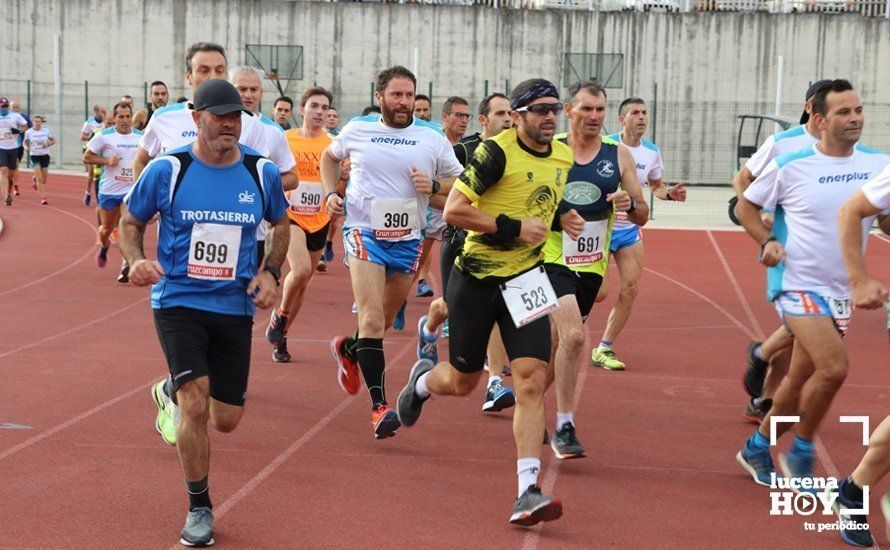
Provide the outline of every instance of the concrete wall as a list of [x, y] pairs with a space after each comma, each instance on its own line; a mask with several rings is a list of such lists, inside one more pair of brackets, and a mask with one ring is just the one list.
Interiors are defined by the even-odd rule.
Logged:
[[[658, 82], [658, 139], [671, 159], [668, 175], [709, 182], [732, 160], [735, 115], [745, 110], [772, 111], [775, 97], [777, 55], [786, 56], [783, 101], [788, 116], [797, 116], [804, 91], [809, 81], [823, 77], [851, 78], [867, 104], [879, 112], [883, 127], [890, 123], [890, 82], [878, 67], [890, 67], [890, 22], [853, 16], [741, 14], [668, 14], [658, 13], [508, 10], [437, 6], [218, 0], [6, 0], [0, 3], [0, 16], [7, 23], [0, 37], [0, 93], [24, 95], [24, 81], [33, 80], [32, 107], [52, 114], [52, 34], [61, 33], [65, 110], [72, 119], [83, 118], [83, 80], [89, 80], [91, 100], [113, 101], [124, 92], [141, 99], [143, 82], [161, 78], [184, 92], [184, 51], [197, 40], [214, 40], [228, 47], [230, 62], [243, 62], [245, 43], [296, 44], [304, 46], [304, 80], [291, 84], [291, 96], [314, 82], [331, 88], [339, 105], [352, 113], [368, 103], [369, 85], [378, 69], [397, 63], [412, 67], [415, 46], [420, 48], [419, 87], [424, 92], [432, 81], [435, 101], [456, 93], [477, 101], [483, 95], [487, 79], [491, 92], [536, 75], [561, 81], [564, 52], [624, 53], [625, 62], [624, 88], [609, 91], [612, 100], [631, 94], [651, 98]], [[872, 133], [876, 145], [890, 148], [890, 131]], [[65, 146], [66, 162], [71, 160], [76, 148]], [[720, 165], [714, 177], [702, 167]]]

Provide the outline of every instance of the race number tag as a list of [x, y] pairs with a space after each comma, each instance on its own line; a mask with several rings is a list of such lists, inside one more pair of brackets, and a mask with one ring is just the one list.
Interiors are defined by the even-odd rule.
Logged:
[[845, 335], [851, 322], [852, 308], [850, 299], [840, 300], [841, 299], [828, 298], [828, 301], [832, 317], [839, 332], [843, 335]]
[[115, 173], [114, 178], [117, 182], [129, 184], [134, 182], [134, 171], [133, 160], [127, 160], [121, 159], [115, 169]]
[[541, 266], [514, 278], [501, 285], [501, 292], [516, 327], [520, 328], [550, 313], [558, 308], [557, 297], [543, 266]]
[[604, 255], [604, 248], [608, 227], [608, 220], [585, 222], [583, 230], [578, 239], [574, 240], [566, 233], [562, 232], [562, 249], [566, 266], [586, 266], [591, 265], [603, 259]]
[[216, 281], [229, 280], [234, 280], [236, 275], [242, 230], [241, 226], [206, 223], [195, 223], [192, 228], [187, 273], [190, 278]]
[[3, 147], [9, 149], [11, 145], [13, 147], [17, 144], [17, 140], [12, 132], [10, 128], [0, 128], [0, 145], [5, 146]]
[[292, 210], [299, 215], [313, 215], [322, 212], [323, 196], [323, 188], [322, 183], [300, 182], [298, 188], [290, 193], [290, 202]]
[[383, 240], [394, 241], [411, 234], [417, 225], [418, 211], [416, 199], [410, 198], [408, 199], [373, 199], [371, 207], [371, 226], [376, 238]]

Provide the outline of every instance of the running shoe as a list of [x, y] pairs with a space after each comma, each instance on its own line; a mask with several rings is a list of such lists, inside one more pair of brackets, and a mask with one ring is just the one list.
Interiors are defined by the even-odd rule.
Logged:
[[341, 388], [347, 393], [351, 395], [357, 394], [360, 388], [360, 378], [359, 369], [357, 363], [348, 356], [344, 348], [344, 345], [347, 338], [344, 336], [338, 336], [331, 340], [330, 345], [331, 353], [337, 362], [338, 368], [338, 382]]
[[278, 308], [272, 311], [270, 323], [266, 330], [265, 335], [268, 341], [273, 344], [280, 344], [286, 341], [286, 328], [289, 317], [280, 315]]
[[382, 403], [374, 408], [371, 414], [371, 420], [374, 430], [375, 439], [383, 439], [394, 436], [396, 431], [401, 425], [398, 414], [387, 403]]
[[85, 192], [83, 202], [85, 206], [89, 206], [91, 202], [91, 195], [89, 192]]
[[327, 241], [325, 247], [322, 258], [325, 262], [332, 262], [334, 259], [334, 253], [332, 241]]
[[279, 363], [289, 363], [292, 358], [288, 350], [287, 349], [286, 340], [279, 343], [273, 343], [273, 349], [272, 358], [274, 362]]
[[41, 199], [40, 204], [43, 205], [48, 205], [48, 201], [45, 197]]
[[450, 335], [449, 324], [447, 319], [443, 324], [441, 330], [441, 337], [445, 339], [449, 339]]
[[565, 459], [580, 458], [585, 456], [585, 450], [578, 440], [575, 434], [575, 429], [572, 423], [569, 422], [556, 432], [550, 442], [551, 448], [555, 456], [559, 459]]
[[510, 367], [508, 365], [504, 365], [502, 370], [501, 377], [511, 377], [512, 375]]
[[21, 196], [21, 193], [17, 184], [16, 184], [12, 187], [14, 187], [14, 192], [15, 196]]
[[772, 460], [769, 447], [758, 449], [747, 441], [742, 449], [736, 456], [737, 461], [752, 477], [757, 484], [767, 486], [771, 486], [771, 476], [775, 471]]
[[398, 416], [404, 426], [409, 427], [416, 423], [421, 413], [423, 404], [429, 397], [423, 398], [418, 395], [415, 389], [417, 381], [420, 376], [432, 370], [435, 366], [433, 362], [427, 359], [420, 359], [413, 366], [410, 372], [408, 382], [399, 395], [397, 406], [398, 406]]
[[393, 330], [403, 330], [405, 326], [406, 318], [406, 311], [407, 301], [405, 301], [397, 313], [392, 325]]
[[164, 390], [166, 379], [163, 379], [152, 386], [152, 396], [158, 409], [156, 420], [156, 429], [166, 444], [175, 446], [177, 438], [176, 429], [178, 409]]
[[759, 405], [755, 404], [755, 398], [751, 398], [748, 403], [743, 413], [743, 417], [752, 422], [759, 425], [763, 420], [771, 408], [772, 403], [772, 399], [763, 399]]
[[118, 245], [119, 243], [119, 234], [117, 229], [115, 228], [110, 235], [109, 238], [110, 243], [114, 245]]
[[214, 544], [212, 529], [214, 518], [210, 508], [206, 507], [199, 507], [188, 512], [185, 524], [181, 532], [181, 538], [180, 543], [185, 546], [192, 547], [203, 547], [210, 546]]
[[129, 265], [125, 260], [122, 264], [120, 272], [117, 278], [117, 281], [122, 284], [125, 284], [129, 282], [129, 276], [128, 278], [129, 270]]
[[515, 394], [513, 390], [503, 386], [501, 380], [494, 380], [489, 383], [486, 390], [484, 402], [482, 408], [482, 412], [498, 412], [504, 409], [511, 407], [515, 404]]
[[874, 543], [868, 523], [868, 516], [860, 514], [851, 514], [848, 510], [860, 510], [864, 507], [864, 503], [851, 500], [844, 496], [843, 489], [848, 480], [843, 479], [839, 488], [828, 488], [824, 491], [830, 500], [832, 492], [836, 495], [832, 503], [832, 508], [840, 521], [840, 533], [843, 540], [848, 544], [855, 547], [871, 547]]
[[108, 246], [101, 246], [100, 244], [98, 255], [97, 253], [96, 262], [98, 267], [102, 268], [106, 267], [107, 259]]
[[13, 198], [11, 194], [7, 194], [5, 198], [5, 205], [7, 206], [11, 206], [13, 202]]
[[327, 264], [326, 260], [322, 257], [323, 258], [320, 258], [316, 266], [316, 270], [320, 272], [326, 272], [327, 268]]
[[748, 345], [747, 352], [747, 363], [743, 381], [745, 390], [750, 397], [759, 397], [763, 390], [763, 386], [766, 372], [769, 362], [758, 358], [755, 354], [756, 349], [761, 345], [761, 342], [752, 342]]
[[419, 279], [418, 282], [416, 292], [416, 297], [431, 297], [435, 294], [432, 288], [425, 279]]
[[560, 518], [563, 512], [562, 503], [556, 498], [551, 495], [542, 494], [540, 489], [531, 484], [515, 501], [513, 512], [509, 520], [511, 524], [526, 526], [536, 525], [541, 522], [552, 521]]
[[592, 351], [591, 358], [591, 365], [597, 367], [603, 368], [612, 371], [624, 370], [626, 367], [625, 363], [621, 362], [614, 353], [611, 348], [605, 348], [597, 347]]
[[427, 359], [434, 363], [438, 363], [438, 354], [437, 337], [434, 337], [432, 340], [428, 339], [424, 331], [424, 328], [428, 319], [428, 316], [422, 316], [418, 323], [418, 336], [417, 355], [418, 359]]
[[[814, 456], [812, 452], [790, 451], [789, 453], [779, 453], [779, 464], [781, 471], [786, 478], [795, 479], [813, 478]], [[815, 490], [810, 490], [800, 489], [805, 492], [815, 494]], [[791, 489], [794, 490], [793, 484]]]
[[358, 307], [356, 302], [353, 302], [353, 304], [351, 310], [353, 314], [358, 314]]

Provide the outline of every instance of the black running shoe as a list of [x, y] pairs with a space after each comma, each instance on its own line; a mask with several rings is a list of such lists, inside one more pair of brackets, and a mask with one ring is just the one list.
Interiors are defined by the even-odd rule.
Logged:
[[758, 358], [754, 352], [761, 344], [761, 342], [751, 342], [748, 347], [747, 354], [747, 362], [746, 369], [743, 381], [745, 390], [750, 397], [759, 397], [763, 390], [763, 386], [766, 372], [769, 362]]
[[556, 432], [550, 442], [550, 445], [556, 457], [560, 459], [582, 458], [585, 454], [585, 450], [578, 440], [575, 434], [575, 429], [572, 423], [569, 422]]
[[541, 493], [540, 489], [533, 485], [530, 485], [515, 502], [513, 512], [510, 518], [510, 523], [525, 526], [530, 526], [535, 525], [541, 522], [555, 520], [561, 517], [563, 512], [562, 503], [556, 498], [551, 495], [545, 495]]
[[274, 362], [279, 363], [286, 363], [290, 362], [292, 358], [290, 354], [287, 349], [286, 340], [280, 343], [273, 344], [273, 350], [272, 357]]
[[420, 415], [423, 404], [427, 398], [421, 398], [417, 393], [415, 389], [418, 378], [422, 375], [432, 370], [435, 366], [433, 362], [428, 359], [420, 359], [415, 363], [410, 372], [408, 382], [401, 392], [398, 399], [398, 416], [402, 425], [409, 427], [416, 423]]
[[839, 489], [828, 489], [827, 492], [836, 494], [837, 496], [832, 505], [833, 510], [840, 520], [840, 533], [842, 538], [847, 544], [857, 547], [870, 547], [874, 545], [874, 541], [871, 534], [867, 515], [850, 514], [850, 510], [862, 510], [864, 507], [864, 503], [850, 500], [843, 493], [842, 489], [847, 482], [843, 480]]
[[760, 425], [771, 408], [772, 403], [772, 399], [763, 399], [759, 405], [754, 404], [754, 398], [751, 398], [748, 403], [743, 413], [744, 418], [756, 424]]
[[125, 284], [129, 282], [128, 273], [129, 275], [129, 266], [127, 262], [124, 262], [122, 265], [121, 270], [117, 278], [117, 281], [122, 284]]
[[268, 341], [274, 345], [279, 345], [286, 341], [286, 329], [288, 318], [279, 314], [277, 309], [272, 312], [270, 324], [267, 328], [265, 335]]

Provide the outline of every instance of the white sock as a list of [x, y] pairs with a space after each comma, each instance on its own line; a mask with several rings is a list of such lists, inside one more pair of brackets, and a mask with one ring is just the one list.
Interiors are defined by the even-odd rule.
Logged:
[[571, 412], [567, 413], [563, 413], [557, 412], [557, 420], [556, 427], [557, 431], [561, 430], [564, 425], [569, 423], [573, 423], [573, 413]]
[[429, 332], [427, 328], [427, 324], [425, 322], [424, 324], [423, 331], [423, 335], [426, 340], [430, 342], [435, 341], [437, 340], [438, 336], [438, 330], [434, 333]]
[[521, 458], [517, 460], [518, 488], [518, 497], [531, 485], [537, 485], [537, 480], [541, 465], [540, 459], [532, 458]]
[[493, 375], [489, 377], [488, 384], [489, 386], [496, 381], [500, 382], [501, 381], [501, 377], [496, 375]]
[[415, 392], [419, 397], [423, 398], [427, 398], [431, 395], [431, 391], [428, 388], [426, 384], [426, 379], [429, 373], [429, 371], [420, 376], [417, 381], [415, 387]]

